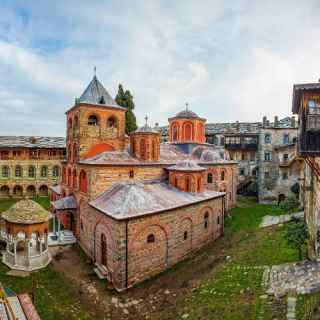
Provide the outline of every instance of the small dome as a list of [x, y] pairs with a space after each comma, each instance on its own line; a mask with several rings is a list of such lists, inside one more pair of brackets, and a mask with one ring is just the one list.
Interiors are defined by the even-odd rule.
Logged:
[[200, 159], [201, 161], [212, 162], [223, 160], [223, 156], [220, 151], [216, 150], [208, 149], [202, 152]]
[[185, 161], [180, 161], [176, 164], [168, 168], [168, 170], [186, 171], [202, 171], [206, 170], [206, 169], [198, 165], [195, 161], [191, 160], [183, 160]]
[[36, 224], [45, 222], [49, 220], [50, 213], [37, 203], [33, 200], [25, 199], [26, 200], [21, 200], [13, 205], [13, 206], [6, 211], [2, 213], [1, 217], [5, 220], [12, 223], [23, 224]]
[[138, 128], [135, 132], [136, 133], [157, 133], [159, 132], [153, 129], [153, 128], [146, 124], [146, 125], [143, 126]]
[[190, 110], [183, 110], [176, 114], [175, 118], [179, 118], [194, 119], [200, 119], [200, 117], [194, 112]]

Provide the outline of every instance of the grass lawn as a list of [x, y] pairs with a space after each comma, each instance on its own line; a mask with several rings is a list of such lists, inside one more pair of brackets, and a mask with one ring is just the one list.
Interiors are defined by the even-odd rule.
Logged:
[[[8, 287], [18, 293], [26, 292], [30, 294], [34, 291], [35, 305], [40, 315], [43, 320], [64, 319], [74, 320], [78, 319], [82, 320], [89, 319], [93, 319], [93, 316], [88, 313], [77, 299], [73, 288], [65, 277], [62, 272], [55, 272], [49, 265], [46, 269], [32, 273], [32, 276], [25, 278], [20, 278], [7, 276], [6, 273], [9, 269], [4, 265], [0, 263], [0, 282], [6, 287]], [[10, 199], [12, 200], [0, 200], [0, 212], [4, 211], [18, 200]], [[35, 200], [48, 209], [49, 207], [49, 198], [37, 198]]]
[[[238, 207], [232, 210], [230, 217], [226, 221], [225, 236], [217, 241], [218, 248], [223, 248], [223, 244], [228, 243], [230, 248], [225, 251], [225, 258], [223, 262], [212, 270], [209, 276], [187, 297], [180, 304], [181, 308], [180, 315], [189, 314], [188, 319], [221, 319], [225, 320], [256, 319], [259, 306], [259, 296], [263, 293], [261, 289], [261, 283], [264, 267], [298, 260], [298, 251], [287, 246], [283, 238], [283, 227], [274, 227], [260, 230], [258, 227], [264, 215], [276, 215], [285, 214], [278, 207], [269, 205], [260, 205], [251, 200], [246, 199], [240, 201]], [[273, 315], [279, 319], [279, 315]]]

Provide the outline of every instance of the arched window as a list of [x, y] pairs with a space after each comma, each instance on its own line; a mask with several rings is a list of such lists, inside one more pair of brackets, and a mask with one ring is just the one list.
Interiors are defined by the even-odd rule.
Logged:
[[108, 118], [107, 123], [107, 127], [110, 128], [117, 128], [118, 124], [117, 118], [113, 116], [112, 116]]
[[67, 183], [70, 187], [72, 184], [72, 176], [71, 178], [72, 174], [71, 168], [68, 168], [68, 174]]
[[204, 229], [207, 229], [208, 228], [209, 220], [209, 213], [207, 212], [205, 212], [204, 217]]
[[41, 177], [47, 177], [48, 173], [48, 167], [46, 166], [42, 166], [41, 169]]
[[172, 129], [172, 133], [173, 141], [178, 141], [179, 137], [178, 136], [178, 126], [176, 125], [174, 125]]
[[74, 119], [73, 129], [74, 127], [74, 129], [78, 129], [79, 121], [79, 119], [77, 115], [76, 115]]
[[73, 146], [73, 161], [77, 161], [78, 159], [77, 146], [75, 143]]
[[77, 172], [75, 168], [73, 171], [73, 188], [76, 188], [77, 186]]
[[13, 190], [13, 194], [16, 196], [22, 196], [23, 194], [23, 190], [21, 186], [17, 185], [16, 185]]
[[201, 191], [201, 187], [202, 183], [201, 182], [201, 178], [198, 178], [197, 181], [197, 189], [199, 193]]
[[188, 123], [184, 125], [184, 132], [185, 140], [187, 141], [191, 141], [192, 139], [192, 125], [189, 123]]
[[218, 214], [217, 219], [217, 224], [220, 225], [220, 216]]
[[185, 180], [185, 191], [187, 192], [191, 192], [191, 184], [190, 177], [186, 177]]
[[68, 161], [71, 161], [72, 159], [72, 148], [71, 144], [69, 144], [68, 149]]
[[101, 263], [103, 266], [107, 266], [107, 245], [106, 236], [103, 234], [101, 234]]
[[86, 193], [87, 191], [87, 176], [85, 171], [83, 170], [81, 170], [79, 177], [79, 187], [80, 191]]
[[209, 184], [213, 183], [213, 177], [212, 173], [208, 173], [207, 178], [207, 183], [209, 183]]
[[22, 177], [22, 167], [19, 165], [18, 164], [15, 168], [15, 177]]
[[221, 171], [220, 178], [221, 181], [224, 181], [225, 179], [225, 171]]
[[28, 175], [30, 178], [34, 178], [36, 175], [36, 170], [35, 166], [29, 166], [28, 171]]
[[134, 170], [130, 170], [129, 175], [130, 178], [134, 178]]
[[186, 230], [184, 233], [183, 239], [184, 238], [185, 241], [188, 237], [188, 232]]
[[60, 175], [60, 170], [59, 166], [54, 166], [52, 172], [53, 177], [59, 177]]
[[68, 123], [68, 129], [71, 130], [72, 128], [72, 120], [73, 119], [69, 118]]
[[62, 182], [65, 183], [66, 183], [66, 169], [67, 168], [63, 167], [62, 172]]
[[10, 170], [8, 166], [3, 166], [2, 169], [2, 176], [7, 178], [8, 177], [10, 176]]
[[97, 126], [98, 124], [98, 120], [97, 116], [93, 115], [90, 115], [88, 119], [88, 125], [91, 126]]
[[178, 185], [178, 180], [176, 176], [174, 179], [174, 185], [177, 189]]
[[140, 154], [141, 158], [145, 159], [146, 157], [146, 146], [145, 139], [141, 139], [140, 142]]
[[156, 159], [157, 157], [156, 142], [154, 139], [152, 142], [152, 159]]
[[154, 243], [155, 242], [155, 238], [154, 234], [149, 234], [147, 237], [147, 243]]

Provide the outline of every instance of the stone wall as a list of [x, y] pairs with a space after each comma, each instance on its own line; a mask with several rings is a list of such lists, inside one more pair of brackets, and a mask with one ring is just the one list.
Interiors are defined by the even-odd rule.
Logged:
[[[259, 168], [258, 185], [258, 190], [259, 202], [264, 203], [277, 203], [279, 199], [286, 198], [293, 195], [290, 189], [295, 183], [299, 183], [301, 178], [302, 160], [301, 162], [298, 158], [297, 161], [292, 161], [296, 156], [296, 149], [295, 140], [297, 137], [297, 128], [262, 128], [259, 137], [258, 168]], [[288, 142], [284, 144], [284, 136], [286, 135], [290, 136]], [[271, 142], [266, 144], [266, 135], [270, 135]], [[270, 160], [266, 159], [266, 153], [270, 154]], [[284, 158], [285, 153], [288, 157], [288, 162]]]
[[[126, 221], [116, 221], [88, 206], [85, 200], [80, 205], [80, 217], [81, 225], [79, 237], [79, 242], [84, 251], [95, 261], [101, 264], [101, 238], [103, 233], [107, 242], [106, 265], [109, 272], [109, 279], [118, 290], [122, 290], [159, 273], [172, 266], [192, 252], [198, 249], [222, 235], [224, 222], [224, 201], [222, 197], [186, 207], [157, 214], [144, 216]], [[126, 238], [128, 245], [126, 262]]]

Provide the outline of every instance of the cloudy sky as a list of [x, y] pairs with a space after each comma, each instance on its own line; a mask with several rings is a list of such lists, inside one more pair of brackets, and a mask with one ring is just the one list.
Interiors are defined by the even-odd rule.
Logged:
[[182, 109], [187, 101], [192, 110], [207, 118], [209, 122], [236, 121], [259, 121], [264, 114], [271, 118], [276, 114], [282, 117], [290, 114], [292, 87], [293, 83], [317, 81], [320, 77], [320, 21], [319, 16], [320, 4], [319, 0], [261, 1], [148, 0], [109, 1], [105, 0], [59, 0], [28, 1], [0, 0], [0, 135], [65, 135], [64, 112], [73, 105], [75, 97], [79, 97], [93, 76], [93, 67], [97, 66], [97, 76], [114, 97], [119, 83], [131, 90], [135, 98], [137, 119], [141, 124], [146, 113], [153, 123], [166, 124], [166, 119]]

